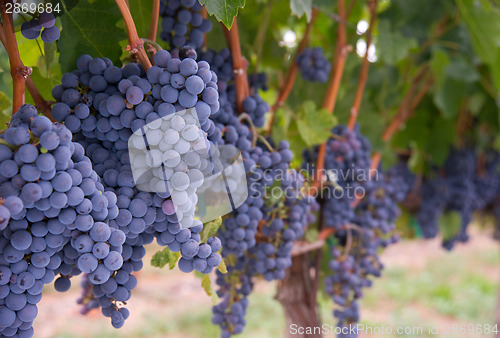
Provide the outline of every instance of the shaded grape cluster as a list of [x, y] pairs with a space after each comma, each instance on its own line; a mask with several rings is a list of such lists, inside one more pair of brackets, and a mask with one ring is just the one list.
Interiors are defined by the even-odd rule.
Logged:
[[297, 57], [296, 61], [298, 65], [301, 72], [302, 77], [306, 80], [312, 82], [316, 82], [325, 83], [328, 81], [329, 75], [331, 71], [331, 65], [324, 55], [324, 50], [320, 47], [316, 47], [312, 49], [310, 48], [305, 48]]
[[33, 40], [38, 39], [36, 38], [41, 37], [42, 41], [46, 43], [50, 43], [58, 40], [60, 36], [60, 32], [59, 28], [55, 24], [55, 18], [53, 13], [43, 12], [34, 18], [29, 21], [24, 22], [21, 26], [21, 33], [26, 39]]
[[186, 45], [190, 45], [197, 49], [202, 47], [204, 42], [204, 34], [208, 33], [212, 27], [211, 21], [203, 17], [202, 12], [202, 6], [198, 0], [168, 0], [160, 3], [160, 14], [162, 18], [161, 23], [162, 31], [160, 36], [163, 41], [169, 43], [170, 49], [181, 47]]

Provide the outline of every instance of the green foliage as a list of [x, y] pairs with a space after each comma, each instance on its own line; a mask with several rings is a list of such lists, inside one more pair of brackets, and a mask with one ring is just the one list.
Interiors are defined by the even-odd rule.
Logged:
[[500, 88], [500, 50], [494, 46], [500, 46], [500, 9], [488, 2], [484, 1], [479, 2], [470, 0], [456, 0], [457, 6], [464, 21], [468, 28], [474, 49], [481, 60], [489, 66], [492, 72], [494, 82], [497, 88]]
[[245, 0], [200, 0], [200, 3], [206, 7], [207, 11], [210, 15], [214, 15], [217, 20], [221, 22], [229, 29], [232, 25], [234, 17], [238, 14], [238, 8], [243, 8], [245, 5]]
[[301, 17], [305, 14], [307, 18], [308, 22], [311, 18], [312, 12], [312, 6], [313, 0], [290, 0], [290, 5], [292, 13], [300, 18]]
[[149, 34], [150, 25], [151, 21], [152, 13], [153, 0], [128, 0], [129, 7], [135, 23], [138, 34], [140, 38], [147, 38]]
[[461, 217], [459, 213], [455, 211], [448, 212], [442, 213], [439, 219], [439, 228], [444, 240], [451, 239], [459, 233], [461, 226]]
[[337, 123], [337, 119], [325, 109], [318, 109], [313, 101], [305, 101], [300, 107], [295, 120], [302, 139], [308, 147], [325, 142], [331, 136], [331, 130]]
[[203, 225], [203, 229], [200, 234], [201, 240], [202, 243], [206, 243], [207, 239], [210, 237], [214, 236], [217, 232], [222, 224], [222, 219], [223, 218], [219, 217], [218, 218], [212, 221], [208, 222]]
[[180, 253], [178, 252], [173, 252], [167, 248], [166, 248], [161, 251], [155, 253], [151, 260], [151, 265], [155, 267], [162, 268], [166, 266], [167, 264], [169, 265], [169, 269], [172, 270], [175, 266], [177, 262], [180, 257]]
[[[61, 32], [61, 37], [57, 43], [60, 52], [64, 57], [60, 58], [61, 67], [63, 72], [67, 72], [74, 69], [76, 60], [81, 54], [89, 54], [94, 57], [106, 57], [119, 66], [122, 52], [119, 42], [127, 38], [124, 30], [117, 27], [117, 23], [121, 18], [121, 14], [114, 1], [110, 0], [101, 0], [91, 3], [87, 0], [81, 0], [72, 10], [61, 17], [63, 28]], [[66, 9], [64, 1], [62, 6]]]
[[379, 51], [379, 57], [385, 62], [389, 64], [395, 64], [407, 57], [409, 51], [417, 46], [417, 41], [412, 38], [405, 38], [399, 31], [395, 31], [391, 29], [389, 22], [385, 20], [381, 20], [378, 25], [378, 32], [377, 48]]

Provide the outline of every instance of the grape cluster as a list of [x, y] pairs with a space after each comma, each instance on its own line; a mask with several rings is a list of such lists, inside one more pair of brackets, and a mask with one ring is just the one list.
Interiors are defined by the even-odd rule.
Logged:
[[[383, 268], [378, 256], [380, 249], [398, 241], [394, 224], [400, 213], [398, 205], [406, 196], [409, 188], [404, 179], [393, 170], [385, 175], [380, 169], [371, 171], [370, 142], [361, 135], [358, 126], [351, 132], [346, 126], [338, 125], [331, 131], [335, 135], [326, 142], [325, 168], [328, 183], [318, 198], [323, 206], [323, 221], [325, 226], [336, 229], [333, 238], [329, 243], [331, 258], [328, 264], [329, 272], [324, 281], [325, 289], [337, 306], [333, 314], [338, 320], [338, 326], [342, 327], [359, 322], [359, 299], [363, 294], [363, 288], [371, 286], [373, 277], [379, 277]], [[314, 175], [314, 166], [317, 161], [318, 147], [304, 153], [304, 168]]]
[[55, 282], [55, 290], [66, 291], [71, 285], [69, 278], [83, 272], [88, 273], [90, 283], [95, 286], [106, 283], [122, 265], [122, 246], [125, 235], [119, 230], [108, 225], [117, 215], [116, 196], [110, 192], [106, 192], [80, 144], [72, 142], [72, 133], [60, 123], [53, 123], [46, 117], [38, 116], [35, 107], [24, 104], [14, 116], [3, 136], [7, 144], [0, 147], [1, 157], [0, 194], [3, 206], [10, 212], [10, 220], [2, 225], [0, 259], [2, 294], [2, 322], [0, 326], [4, 336], [11, 336], [17, 333], [21, 336], [33, 335], [32, 323], [38, 313], [36, 305], [40, 300], [43, 287], [59, 275]]
[[[461, 149], [451, 149], [449, 154], [442, 168], [436, 168], [427, 174], [420, 190], [420, 204], [416, 213], [416, 217], [425, 238], [435, 238], [439, 232], [439, 219], [445, 213], [456, 212], [460, 217], [460, 228], [453, 233], [445, 235], [443, 239], [443, 247], [450, 251], [457, 242], [466, 242], [469, 238], [467, 234], [467, 227], [471, 223], [473, 212], [486, 209], [496, 201], [500, 187], [500, 177], [497, 172], [498, 165], [500, 160], [498, 153], [492, 150], [488, 150], [479, 155], [474, 148], [463, 148]], [[482, 158], [482, 167], [478, 168], [478, 156]]]
[[190, 45], [197, 49], [202, 47], [204, 42], [204, 34], [209, 32], [213, 26], [208, 19], [203, 17], [202, 12], [203, 7], [198, 0], [169, 0], [160, 4], [160, 14], [162, 18], [161, 28], [162, 26], [161, 39], [168, 43], [171, 49], [188, 45]]
[[262, 72], [260, 73], [255, 73], [251, 74], [248, 76], [249, 84], [250, 88], [251, 88], [255, 91], [261, 90], [266, 91], [268, 90], [268, 78], [266, 73]]
[[304, 79], [311, 82], [327, 83], [331, 69], [331, 65], [325, 57], [323, 49], [321, 47], [317, 47], [312, 49], [306, 48], [298, 55], [296, 61], [298, 65], [302, 75]]
[[29, 21], [24, 22], [21, 26], [21, 33], [26, 39], [33, 40], [37, 39], [40, 36], [43, 42], [48, 43], [54, 42], [59, 39], [60, 35], [60, 30], [55, 24], [55, 18], [53, 13], [44, 12], [39, 14], [37, 18], [34, 18]]
[[[207, 62], [197, 62], [192, 58], [177, 59], [166, 51], [158, 51], [154, 58], [155, 65], [146, 71], [139, 65], [132, 63], [120, 68], [113, 65], [110, 60], [82, 55], [77, 61], [78, 70], [63, 75], [62, 84], [53, 88], [53, 96], [58, 101], [53, 107], [53, 116], [75, 133], [75, 139], [84, 146], [106, 190], [117, 194], [118, 216], [109, 224], [123, 231], [126, 236], [122, 254], [124, 263], [112, 282], [105, 285], [88, 288], [80, 301], [84, 306], [84, 312], [96, 307], [101, 307], [104, 314], [111, 317], [114, 326], [121, 327], [126, 316], [111, 312], [112, 306], [105, 298], [109, 291], [118, 292], [116, 301], [127, 299], [138, 281], [130, 274], [141, 269], [145, 245], [156, 239], [160, 245], [167, 245], [171, 251], [180, 252], [182, 257], [178, 263], [180, 270], [187, 272], [196, 271], [208, 273], [221, 263], [221, 241], [215, 237], [209, 238], [206, 244], [200, 242], [203, 225], [192, 217], [195, 202], [194, 185], [203, 182], [203, 176], [198, 176], [203, 159], [197, 151], [206, 152], [209, 142], [220, 142], [221, 134], [209, 117], [219, 109], [216, 77]], [[148, 164], [142, 171], [146, 176], [135, 177], [131, 165], [143, 166], [130, 155], [129, 142], [143, 141], [134, 145], [134, 150], [139, 150], [144, 162]], [[191, 216], [182, 217], [178, 210], [188, 199]], [[181, 49], [178, 54], [197, 55], [192, 49]], [[155, 178], [154, 183], [146, 182], [150, 174]], [[147, 156], [143, 157], [145, 148], [149, 150]], [[133, 138], [135, 133], [141, 136]]]
[[[220, 110], [211, 117], [217, 129], [222, 130], [224, 143], [234, 145], [241, 151], [247, 176], [249, 195], [246, 201], [231, 214], [225, 217], [218, 234], [222, 241], [224, 257], [236, 257], [234, 265], [228, 264], [228, 274], [217, 273], [218, 294], [222, 301], [213, 308], [213, 322], [221, 327], [223, 337], [241, 333], [245, 325], [245, 315], [248, 304], [248, 296], [252, 290], [254, 277], [263, 277], [268, 280], [283, 279], [286, 270], [291, 264], [291, 252], [294, 241], [303, 236], [307, 224], [313, 221], [312, 211], [316, 205], [315, 200], [300, 194], [304, 179], [299, 173], [289, 170], [289, 164], [293, 156], [288, 143], [284, 140], [273, 150], [263, 143], [254, 141], [251, 124], [244, 122], [250, 117], [254, 126], [262, 126], [265, 121], [264, 115], [269, 108], [257, 95], [248, 97], [243, 104], [244, 109], [248, 116], [241, 120], [236, 113], [236, 96], [230, 64], [230, 54], [224, 50], [219, 53], [208, 52], [200, 56], [206, 60], [221, 66], [215, 69], [218, 80]], [[272, 199], [277, 190], [280, 198]]]

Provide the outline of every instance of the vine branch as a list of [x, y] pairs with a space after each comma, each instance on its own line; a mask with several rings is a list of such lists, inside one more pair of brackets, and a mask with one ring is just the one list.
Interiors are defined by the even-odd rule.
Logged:
[[228, 47], [230, 49], [232, 57], [234, 75], [236, 91], [236, 97], [237, 109], [239, 113], [243, 112], [242, 104], [245, 99], [249, 94], [249, 90], [248, 79], [246, 73], [246, 68], [248, 64], [241, 54], [241, 48], [237, 20], [238, 19], [234, 18], [232, 26], [229, 31], [222, 23], [222, 26]]
[[433, 83], [432, 79], [428, 80], [426, 84], [422, 86], [420, 91], [416, 95], [415, 93], [419, 85], [425, 76], [428, 68], [428, 66], [423, 66], [417, 73], [414, 77], [411, 83], [410, 88], [406, 94], [394, 118], [384, 132], [382, 138], [385, 142], [389, 141], [396, 131], [402, 126], [411, 115], [413, 111], [418, 105], [418, 104], [423, 98]]
[[152, 66], [143, 45], [143, 40], [139, 38], [135, 25], [135, 24], [126, 1], [124, 0], [115, 0], [117, 5], [119, 8], [125, 22], [127, 30], [128, 38], [129, 42], [130, 54], [136, 54], [140, 62], [143, 66], [145, 70], [149, 69]]
[[[347, 55], [351, 47], [347, 43], [346, 29], [345, 22], [346, 18], [345, 9], [345, 0], [338, 0], [338, 9], [341, 20], [338, 25], [338, 38], [335, 55], [332, 66], [333, 75], [330, 79], [326, 93], [324, 98], [322, 107], [326, 109], [331, 114], [333, 114], [341, 82]], [[326, 141], [319, 148], [314, 180], [312, 186], [314, 191], [320, 188], [323, 181], [323, 173], [326, 150]]]
[[156, 41], [158, 25], [159, 20], [160, 4], [160, 0], [153, 0], [152, 10], [152, 14], [150, 27], [149, 34], [148, 36], [149, 40]]
[[46, 116], [53, 122], [57, 122], [53, 117], [51, 112], [51, 108], [49, 102], [44, 99], [35, 84], [32, 78], [29, 76], [26, 81], [26, 86], [35, 104], [36, 108], [40, 111]]
[[368, 54], [369, 48], [372, 42], [373, 33], [373, 29], [376, 21], [377, 15], [377, 0], [373, 0], [368, 2], [369, 12], [370, 10], [370, 16], [369, 27], [366, 36], [366, 49], [365, 54], [363, 58], [360, 75], [353, 105], [350, 112], [350, 118], [348, 123], [348, 127], [351, 132], [354, 128], [357, 118], [361, 104], [364, 91], [368, 76], [369, 62], [368, 58]]
[[12, 113], [14, 114], [25, 101], [25, 87], [26, 79], [30, 73], [31, 69], [23, 65], [19, 52], [14, 30], [12, 15], [6, 12], [6, 4], [11, 2], [6, 0], [0, 0], [0, 14], [3, 24], [2, 41], [9, 57], [10, 70], [13, 83], [13, 94]]

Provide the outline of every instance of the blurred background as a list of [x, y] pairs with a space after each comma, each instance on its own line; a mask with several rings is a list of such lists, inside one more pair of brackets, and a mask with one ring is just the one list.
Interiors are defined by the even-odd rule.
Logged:
[[[373, 287], [366, 290], [361, 306], [362, 324], [374, 327], [443, 328], [447, 325], [495, 324], [497, 293], [500, 282], [500, 249], [488, 231], [475, 224], [471, 230], [471, 241], [466, 245], [459, 245], [450, 253], [441, 248], [441, 239], [404, 241], [385, 250], [381, 258], [386, 267], [382, 277], [376, 280]], [[155, 268], [146, 262], [158, 248], [149, 245], [144, 268], [138, 275], [139, 283], [128, 306], [132, 313], [121, 330], [113, 329], [99, 311], [94, 310], [85, 316], [80, 315], [76, 299], [80, 296], [78, 287], [72, 287], [67, 293], [59, 293], [51, 287], [47, 289], [39, 306], [39, 315], [35, 323], [36, 337], [48, 338], [93, 337], [219, 337], [219, 328], [211, 324], [211, 298], [201, 289], [201, 280], [190, 274], [185, 274], [176, 269], [172, 270]], [[246, 329], [240, 337], [281, 337], [287, 329], [281, 305], [273, 299], [277, 284], [259, 281], [250, 297]], [[331, 301], [324, 295], [320, 300], [322, 323], [334, 325]], [[450, 335], [408, 334], [397, 337], [450, 337]], [[360, 337], [383, 337], [386, 335], [360, 335]], [[491, 337], [496, 336], [480, 334], [476, 337]], [[79, 281], [77, 276], [72, 283]]]

